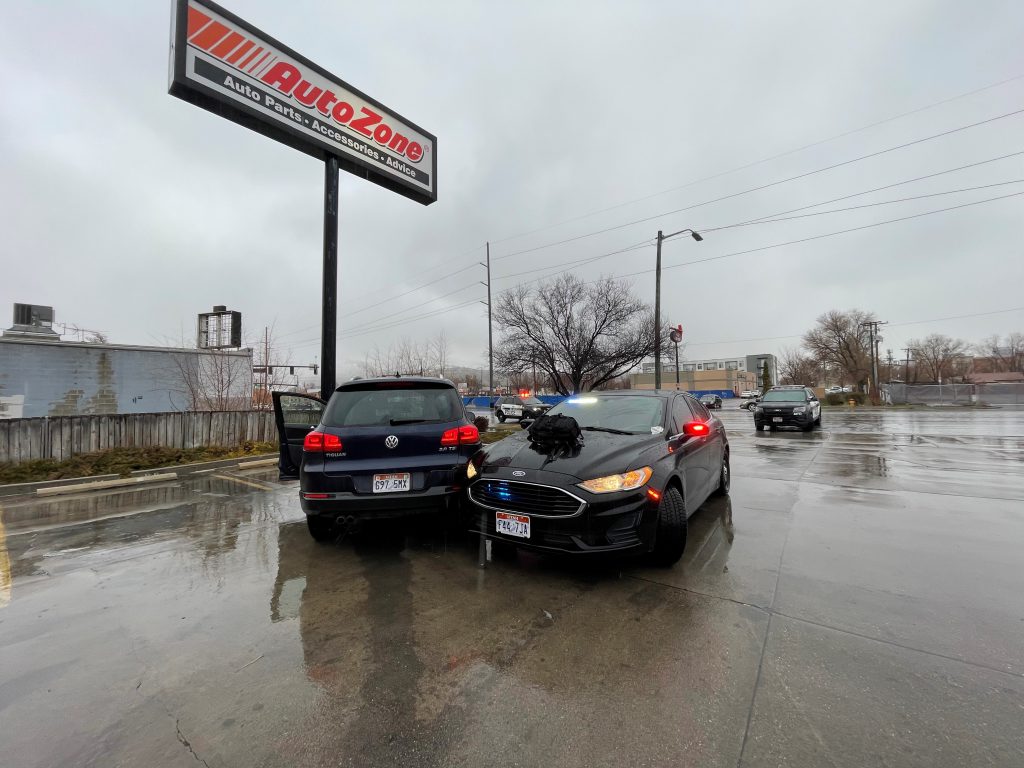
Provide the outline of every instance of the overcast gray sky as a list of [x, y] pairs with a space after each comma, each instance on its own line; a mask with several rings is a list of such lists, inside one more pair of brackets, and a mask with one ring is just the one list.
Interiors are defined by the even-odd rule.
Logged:
[[[345, 173], [341, 178], [339, 368], [346, 375], [372, 346], [448, 332], [455, 362], [478, 367], [485, 360], [487, 337], [482, 268], [466, 269], [407, 296], [396, 296], [480, 260], [490, 239], [496, 291], [564, 264], [650, 240], [652, 245], [578, 267], [581, 276], [624, 275], [645, 299], [653, 300], [654, 232], [728, 225], [1024, 150], [1024, 112], [805, 178], [563, 244], [516, 253], [732, 194], [1024, 108], [1024, 77], [707, 181], [696, 181], [1024, 74], [1024, 2], [718, 2], [380, 3], [230, 0], [224, 6], [438, 136], [438, 202], [426, 207]], [[294, 363], [311, 362], [319, 352], [322, 163], [166, 94], [169, 2], [51, 1], [9, 5], [0, 28], [0, 198], [4, 220], [0, 268], [0, 319], [15, 301], [54, 305], [58, 320], [107, 333], [112, 341], [144, 344], [194, 338], [195, 314], [219, 303], [241, 311], [250, 340], [272, 324]], [[684, 238], [665, 245], [665, 319], [685, 326], [690, 358], [776, 351], [798, 339], [743, 340], [799, 335], [826, 309], [861, 307], [891, 322], [882, 347], [898, 349], [908, 337], [940, 332], [971, 340], [1024, 327], [1024, 310], [912, 325], [908, 322], [1024, 307], [1023, 196], [689, 266], [685, 263], [1024, 191], [1017, 183], [828, 215], [708, 232], [702, 244]], [[1024, 179], [1024, 154], [805, 211], [818, 211]]]

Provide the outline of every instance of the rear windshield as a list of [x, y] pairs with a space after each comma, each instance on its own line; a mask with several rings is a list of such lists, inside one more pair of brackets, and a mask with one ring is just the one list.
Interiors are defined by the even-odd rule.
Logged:
[[389, 382], [385, 384], [368, 385], [364, 388], [347, 388], [334, 394], [328, 404], [323, 419], [324, 426], [339, 427], [395, 426], [402, 424], [451, 422], [461, 420], [464, 414], [462, 402], [455, 389], [449, 386], [437, 387], [419, 383], [407, 385]]
[[651, 434], [651, 427], [662, 426], [664, 402], [658, 397], [634, 396], [577, 395], [566, 399], [548, 411], [548, 415], [566, 415], [575, 418], [580, 427], [603, 427], [631, 432]]
[[766, 393], [763, 397], [763, 401], [778, 402], [803, 402], [806, 398], [804, 390], [774, 390]]

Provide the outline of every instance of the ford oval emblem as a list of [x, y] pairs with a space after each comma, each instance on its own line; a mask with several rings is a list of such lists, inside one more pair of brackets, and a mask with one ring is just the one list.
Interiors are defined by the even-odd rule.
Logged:
[[514, 470], [511, 474], [515, 477], [522, 477], [526, 476], [526, 472], [521, 470]]
[[393, 449], [397, 447], [399, 441], [397, 436], [391, 435], [386, 438], [385, 442], [386, 448]]

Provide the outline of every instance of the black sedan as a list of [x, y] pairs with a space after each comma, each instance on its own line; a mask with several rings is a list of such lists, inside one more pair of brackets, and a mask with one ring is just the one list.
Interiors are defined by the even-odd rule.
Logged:
[[699, 401], [709, 409], [722, 409], [722, 398], [718, 395], [709, 393], [701, 396]]
[[628, 391], [593, 393], [571, 397], [550, 410], [543, 421], [559, 416], [572, 417], [580, 430], [580, 438], [559, 444], [540, 442], [532, 428], [499, 441], [474, 455], [467, 469], [469, 498], [475, 510], [476, 528], [491, 537], [535, 549], [579, 553], [648, 553], [657, 564], [670, 565], [681, 557], [686, 543], [687, 520], [713, 493], [728, 494], [730, 479], [728, 439], [722, 423], [694, 398], [685, 393]]
[[352, 381], [338, 387], [327, 404], [313, 396], [294, 393], [273, 393], [280, 444], [279, 470], [281, 478], [299, 478], [300, 501], [312, 537], [320, 542], [334, 539], [341, 523], [347, 527], [363, 519], [397, 517], [456, 508], [468, 459], [478, 451], [481, 441], [477, 427], [473, 425], [452, 382], [420, 377], [388, 377]]

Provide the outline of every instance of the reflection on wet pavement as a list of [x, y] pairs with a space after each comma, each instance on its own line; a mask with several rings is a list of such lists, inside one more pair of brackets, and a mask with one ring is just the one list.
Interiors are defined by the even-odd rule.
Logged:
[[240, 765], [465, 766], [1006, 765], [1024, 765], [1024, 646], [1020, 645], [1024, 587], [1019, 551], [1024, 529], [1024, 413], [827, 413], [824, 431], [754, 434], [748, 413], [724, 411], [732, 446], [733, 492], [707, 504], [690, 519], [686, 555], [673, 569], [651, 569], [636, 561], [590, 561], [542, 557], [500, 547], [487, 570], [477, 569], [474, 542], [435, 519], [326, 546], [308, 537], [293, 485], [280, 485], [270, 473], [227, 473], [152, 488], [47, 501], [6, 501], [0, 511], [0, 752], [8, 765]]

